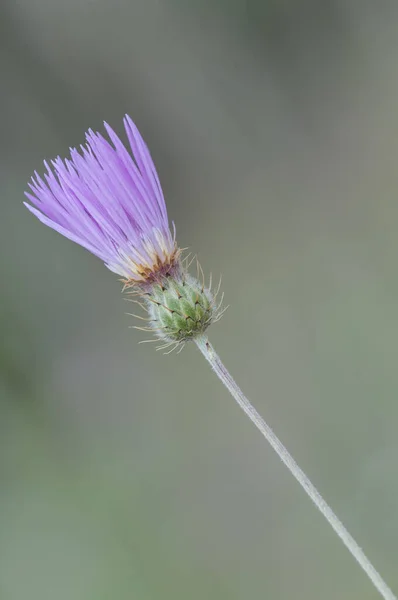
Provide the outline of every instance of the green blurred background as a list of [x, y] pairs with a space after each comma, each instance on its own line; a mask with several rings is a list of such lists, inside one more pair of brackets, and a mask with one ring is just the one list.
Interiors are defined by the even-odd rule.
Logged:
[[394, 589], [398, 591], [397, 371], [398, 241], [398, 6], [396, 1], [316, 0], [3, 0], [0, 6], [1, 124], [0, 149], [1, 218], [0, 223], [0, 600], [138, 600], [377, 599], [377, 593], [281, 463], [227, 394], [193, 345], [178, 355], [162, 356], [132, 328], [116, 277], [88, 253], [38, 223], [21, 204], [27, 180], [44, 158], [67, 154], [69, 146], [80, 144], [88, 127], [102, 130], [104, 118], [122, 135], [122, 117], [127, 111], [139, 126], [157, 165], [180, 244], [197, 253], [206, 273], [223, 274], [223, 286], [230, 309], [209, 336], [240, 385], [277, 432]]

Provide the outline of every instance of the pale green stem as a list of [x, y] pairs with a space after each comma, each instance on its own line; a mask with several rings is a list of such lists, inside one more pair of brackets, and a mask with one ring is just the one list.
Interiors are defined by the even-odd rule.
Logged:
[[198, 347], [211, 366], [214, 371], [242, 409], [263, 435], [311, 499], [360, 565], [381, 595], [386, 600], [397, 600], [395, 595], [369, 560], [360, 547], [317, 490], [272, 430], [244, 395], [223, 364], [206, 336], [198, 336], [195, 340]]

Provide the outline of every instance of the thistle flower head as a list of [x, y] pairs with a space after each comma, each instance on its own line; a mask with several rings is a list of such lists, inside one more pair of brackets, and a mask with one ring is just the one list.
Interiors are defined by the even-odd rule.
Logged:
[[86, 134], [86, 145], [80, 147], [80, 152], [74, 148], [70, 148], [70, 159], [62, 160], [59, 156], [49, 164], [45, 161], [47, 172], [43, 179], [36, 172], [29, 185], [31, 193], [25, 193], [34, 206], [26, 203], [27, 208], [44, 223], [101, 258], [110, 270], [122, 276], [126, 282], [144, 284], [175, 268], [178, 262], [178, 254], [174, 236], [170, 231], [166, 207], [158, 175], [145, 143], [131, 119], [126, 115], [124, 123], [133, 158], [109, 125], [104, 123], [112, 145], [102, 135], [91, 130]]
[[181, 251], [176, 245], [174, 224], [171, 233], [163, 194], [157, 173], [149, 152], [138, 130], [126, 114], [124, 124], [130, 147], [130, 153], [110, 126], [104, 123], [110, 142], [100, 134], [90, 130], [86, 135], [86, 145], [70, 149], [70, 158], [63, 160], [59, 157], [49, 163], [44, 162], [47, 172], [43, 178], [36, 172], [29, 185], [30, 191], [25, 194], [32, 203], [25, 203], [28, 209], [42, 222], [83, 247], [101, 259], [109, 269], [122, 277], [125, 290], [141, 297], [149, 314], [149, 328], [168, 344], [178, 345], [204, 332], [208, 325], [220, 316], [221, 308], [217, 306], [210, 288], [188, 275], [181, 259]]

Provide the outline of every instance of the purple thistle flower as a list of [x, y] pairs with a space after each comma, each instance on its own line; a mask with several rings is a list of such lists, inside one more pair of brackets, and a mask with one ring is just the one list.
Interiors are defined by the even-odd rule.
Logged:
[[142, 285], [153, 282], [167, 273], [172, 273], [179, 270], [179, 253], [174, 236], [170, 231], [166, 207], [159, 179], [148, 149], [133, 121], [126, 114], [124, 124], [134, 160], [109, 124], [103, 123], [113, 146], [102, 135], [91, 130], [86, 134], [87, 145], [80, 147], [81, 151], [70, 148], [70, 159], [62, 160], [59, 156], [50, 163], [44, 162], [47, 172], [43, 179], [36, 172], [29, 185], [32, 193], [25, 193], [34, 206], [24, 202], [28, 209], [42, 222], [101, 258], [110, 270], [122, 276], [128, 286], [136, 284]]
[[90, 130], [86, 135], [87, 144], [80, 147], [80, 152], [72, 147], [69, 160], [58, 157], [49, 164], [44, 162], [47, 172], [43, 179], [36, 172], [29, 185], [31, 192], [25, 194], [34, 206], [25, 202], [28, 209], [42, 222], [101, 258], [110, 270], [122, 276], [125, 290], [133, 296], [140, 296], [141, 301], [133, 300], [148, 311], [146, 331], [151, 331], [168, 346], [183, 347], [185, 342], [203, 334], [209, 325], [222, 316], [221, 302], [215, 303], [217, 295], [212, 293], [210, 288], [187, 273], [187, 267], [181, 259], [181, 251], [176, 244], [175, 235], [170, 232], [166, 207], [159, 179], [148, 149], [132, 120], [126, 114], [124, 124], [131, 150], [130, 154], [114, 131], [105, 123], [111, 144], [100, 134]]

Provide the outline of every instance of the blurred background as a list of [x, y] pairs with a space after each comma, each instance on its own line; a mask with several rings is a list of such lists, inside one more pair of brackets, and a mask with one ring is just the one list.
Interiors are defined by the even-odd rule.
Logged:
[[167, 357], [138, 341], [146, 336], [127, 327], [133, 323], [116, 277], [87, 252], [41, 225], [21, 204], [33, 169], [42, 170], [42, 161], [81, 143], [89, 126], [102, 132], [104, 119], [122, 136], [122, 117], [127, 111], [139, 126], [156, 163], [180, 244], [197, 253], [205, 272], [221, 273], [229, 311], [210, 331], [211, 340], [245, 392], [276, 431], [396, 592], [398, 588], [398, 482], [397, 478], [398, 224], [398, 4], [393, 0], [300, 0], [2, 0], [0, 7], [0, 154], [1, 217], [0, 222], [0, 599], [138, 600], [376, 599], [378, 594], [282, 464], [216, 379], [194, 346]]

